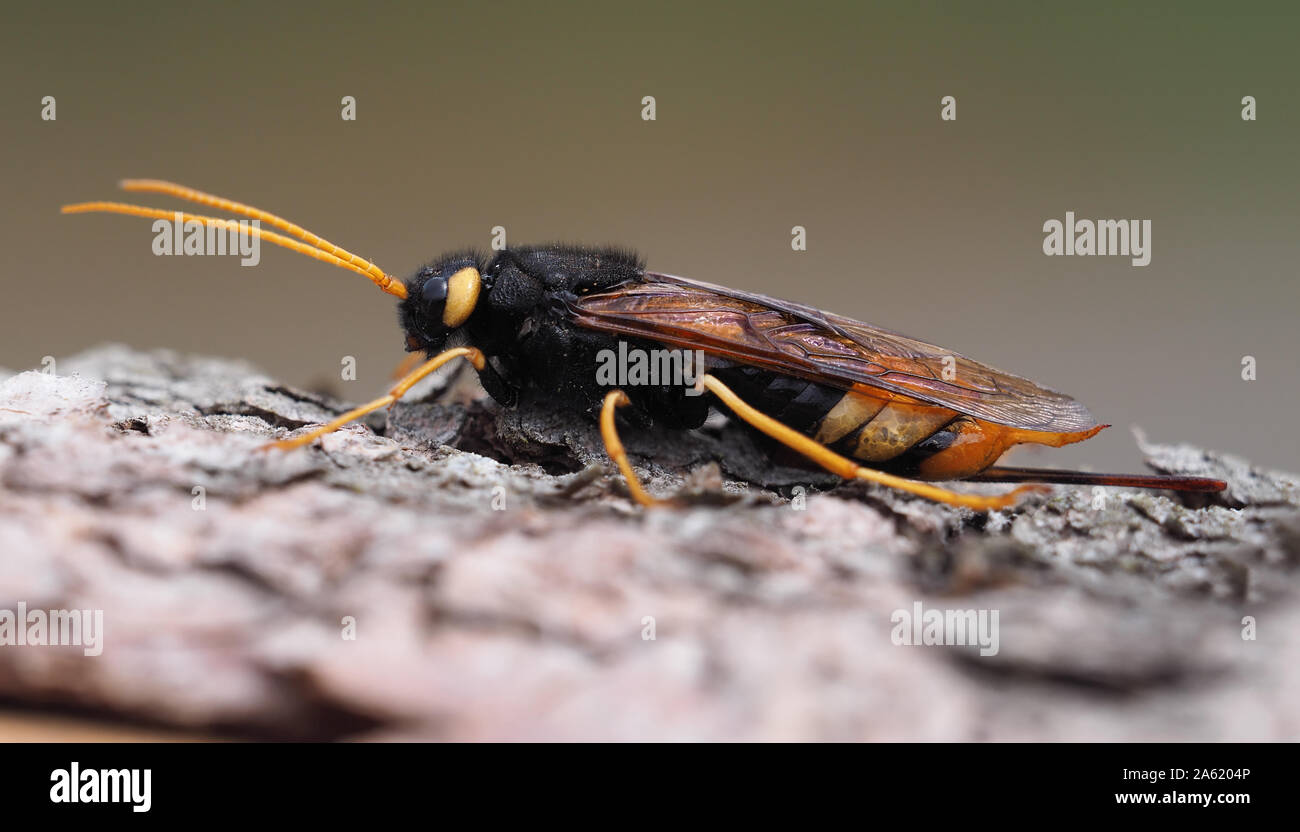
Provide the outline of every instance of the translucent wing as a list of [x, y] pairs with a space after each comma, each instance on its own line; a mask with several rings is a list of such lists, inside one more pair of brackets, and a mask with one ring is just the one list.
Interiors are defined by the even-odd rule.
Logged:
[[648, 271], [643, 277], [602, 292], [575, 297], [567, 303], [574, 323], [593, 330], [644, 338], [677, 348], [699, 349], [743, 363], [848, 389], [860, 385], [901, 394], [996, 423], [1029, 430], [1068, 432], [1090, 429], [1098, 424], [1085, 407], [1072, 398], [931, 344], [803, 305]]

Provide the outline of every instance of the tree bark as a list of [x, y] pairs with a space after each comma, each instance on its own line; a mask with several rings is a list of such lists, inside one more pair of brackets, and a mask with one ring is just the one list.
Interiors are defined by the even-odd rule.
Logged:
[[[1215, 452], [1138, 440], [1148, 463], [1157, 471], [1221, 477], [1231, 485], [1223, 495], [1178, 495], [1122, 489], [1061, 488], [986, 516], [772, 462], [749, 432], [717, 418], [695, 434], [625, 429], [625, 439], [652, 492], [687, 494], [685, 507], [642, 512], [631, 505], [590, 420], [535, 401], [505, 412], [479, 396], [467, 372], [425, 385], [417, 396], [297, 452], [259, 453], [265, 441], [342, 413], [346, 402], [282, 385], [240, 362], [107, 347], [57, 362], [58, 375], [24, 372], [0, 382], [0, 610], [103, 610], [102, 655], [74, 646], [0, 645], [0, 696], [20, 709], [52, 709], [220, 735], [286, 738], [591, 739], [1300, 739], [1300, 610], [1294, 589], [1300, 553], [1300, 480]], [[935, 611], [997, 612], [997, 646], [900, 646]]]

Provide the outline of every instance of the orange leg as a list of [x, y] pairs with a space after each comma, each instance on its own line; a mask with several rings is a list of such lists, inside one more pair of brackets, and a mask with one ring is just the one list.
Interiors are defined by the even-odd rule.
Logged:
[[618, 436], [615, 424], [615, 408], [629, 405], [630, 401], [622, 390], [615, 390], [608, 393], [604, 399], [600, 417], [600, 430], [608, 454], [624, 476], [630, 493], [634, 500], [641, 505], [647, 507], [670, 505], [671, 501], [654, 498], [645, 491], [630, 463], [625, 449]]
[[321, 436], [337, 430], [352, 421], [391, 404], [399, 399], [422, 379], [452, 360], [463, 356], [478, 370], [482, 370], [485, 364], [485, 357], [479, 350], [471, 347], [457, 347], [443, 352], [422, 364], [393, 387], [387, 395], [361, 406], [314, 430], [300, 436], [268, 443], [261, 448], [287, 450], [308, 444]]
[[412, 352], [407, 354], [391, 373], [390, 378], [395, 381], [403, 378], [417, 367], [427, 357], [424, 352]]
[[865, 468], [759, 411], [744, 401], [712, 374], [704, 374], [699, 381], [700, 385], [711, 392], [741, 418], [757, 429], [802, 454], [831, 472], [847, 479], [863, 479], [911, 493], [942, 503], [979, 510], [1001, 509], [1013, 505], [1019, 495], [1025, 492], [1047, 490], [1040, 486], [1023, 486], [1005, 494], [993, 496], [985, 496], [965, 494]]

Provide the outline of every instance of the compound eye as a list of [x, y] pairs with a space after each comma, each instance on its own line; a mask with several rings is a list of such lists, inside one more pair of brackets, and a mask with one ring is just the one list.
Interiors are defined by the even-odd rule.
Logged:
[[422, 290], [422, 299], [426, 307], [440, 306], [445, 303], [448, 293], [448, 282], [445, 277], [435, 276], [428, 279], [424, 284]]

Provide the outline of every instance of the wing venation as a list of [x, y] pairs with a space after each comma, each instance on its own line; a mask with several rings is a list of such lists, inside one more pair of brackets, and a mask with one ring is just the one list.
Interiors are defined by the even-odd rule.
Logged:
[[1085, 407], [1073, 398], [923, 341], [803, 305], [649, 271], [642, 278], [605, 291], [573, 298], [568, 305], [575, 324], [592, 329], [653, 340], [678, 348], [700, 348], [737, 361], [850, 389], [855, 385], [865, 385], [908, 396], [993, 422], [1023, 429], [1062, 432], [1087, 430], [1098, 424]]

